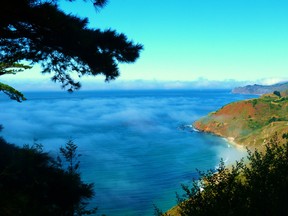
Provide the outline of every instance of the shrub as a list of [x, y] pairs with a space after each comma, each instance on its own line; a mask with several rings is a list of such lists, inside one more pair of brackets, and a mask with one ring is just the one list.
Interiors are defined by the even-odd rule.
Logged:
[[280, 99], [281, 97], [281, 93], [278, 91], [274, 91], [273, 94], [279, 97]]
[[[57, 162], [50, 156], [42, 151], [42, 147], [38, 144], [31, 146], [25, 145], [22, 149], [6, 142], [4, 139], [0, 138], [0, 215], [11, 216], [27, 215], [56, 216], [72, 216], [90, 214], [94, 213], [96, 209], [87, 210], [85, 200], [89, 200], [93, 195], [93, 185], [84, 183], [81, 178], [76, 166], [73, 166], [79, 162], [73, 160], [71, 172], [70, 162], [67, 169], [62, 168], [62, 163]], [[69, 150], [73, 158], [76, 154], [76, 148], [70, 149], [66, 146], [62, 149], [66, 149], [66, 154]]]

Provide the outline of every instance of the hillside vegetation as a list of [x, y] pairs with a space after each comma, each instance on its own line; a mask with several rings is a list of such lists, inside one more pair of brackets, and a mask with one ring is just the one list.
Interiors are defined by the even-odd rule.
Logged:
[[157, 209], [154, 215], [161, 216], [205, 216], [210, 215], [219, 216], [226, 215], [235, 216], [239, 215], [254, 216], [272, 215], [277, 216], [288, 215], [287, 203], [288, 199], [288, 117], [288, 91], [282, 92], [275, 91], [272, 93], [264, 95], [257, 99], [252, 99], [231, 103], [195, 122], [193, 126], [201, 131], [215, 134], [227, 138], [235, 143], [250, 147], [253, 151], [248, 150], [248, 156], [246, 161], [242, 160], [237, 162], [231, 167], [227, 168], [222, 160], [217, 170], [209, 170], [205, 172], [199, 171], [200, 178], [193, 180], [191, 186], [183, 185], [184, 195], [178, 197], [178, 205], [165, 213]]
[[[223, 215], [236, 216], [240, 215], [247, 216], [281, 216], [288, 215], [288, 208], [287, 204], [288, 200], [288, 142], [286, 140], [285, 144], [280, 144], [276, 133], [265, 145], [265, 151], [260, 153], [257, 149], [255, 152], [248, 151], [247, 164], [242, 160], [238, 162], [230, 168], [225, 167], [223, 160], [216, 171], [212, 170], [205, 172], [200, 172], [200, 180], [194, 179], [191, 186], [183, 185], [184, 195], [178, 198], [178, 205], [164, 214], [158, 210], [155, 215], [162, 216], [225, 216]], [[288, 134], [283, 134], [282, 139], [287, 139]]]
[[3, 138], [0, 137], [0, 216], [75, 216], [95, 214], [96, 208], [88, 208], [88, 201], [94, 196], [93, 188], [93, 184], [87, 184], [82, 181], [78, 168], [79, 168], [78, 155], [76, 151], [77, 147], [72, 141], [68, 141], [65, 147], [60, 147], [60, 154], [56, 160], [47, 153], [42, 151], [42, 146], [36, 143], [31, 146], [26, 145], [22, 148], [6, 142]]
[[270, 139], [275, 132], [278, 132], [280, 141], [282, 139], [281, 134], [288, 132], [288, 91], [280, 92], [275, 91], [274, 93], [266, 94], [257, 99], [252, 99], [241, 101], [231, 103], [212, 113], [194, 122], [194, 127], [201, 131], [215, 134], [224, 137], [241, 145], [260, 148]]

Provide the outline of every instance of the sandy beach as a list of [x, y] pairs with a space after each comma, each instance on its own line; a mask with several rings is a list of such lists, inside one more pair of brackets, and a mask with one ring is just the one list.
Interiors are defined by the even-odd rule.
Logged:
[[233, 137], [228, 137], [226, 138], [224, 137], [225, 140], [227, 140], [227, 142], [238, 149], [242, 150], [246, 150], [247, 149], [243, 146], [245, 145], [241, 145], [235, 142], [235, 138]]

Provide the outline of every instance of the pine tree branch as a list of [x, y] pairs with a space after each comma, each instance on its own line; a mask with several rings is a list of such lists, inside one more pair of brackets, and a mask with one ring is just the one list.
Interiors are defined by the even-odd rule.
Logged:
[[0, 81], [0, 91], [1, 91], [10, 97], [10, 99], [15, 100], [18, 102], [22, 102], [22, 101], [26, 100], [26, 99], [22, 93], [10, 86], [2, 83]]

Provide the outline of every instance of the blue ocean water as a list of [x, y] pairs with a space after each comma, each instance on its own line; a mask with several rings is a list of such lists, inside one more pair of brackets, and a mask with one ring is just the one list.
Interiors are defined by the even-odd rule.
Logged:
[[20, 104], [1, 95], [0, 120], [5, 129], [0, 133], [6, 140], [17, 145], [32, 144], [34, 139], [43, 144], [45, 150], [56, 156], [59, 148], [64, 145], [70, 137], [78, 145], [81, 156], [81, 172], [85, 182], [94, 183], [96, 195], [91, 204], [99, 208], [98, 215], [104, 214], [114, 216], [131, 215], [153, 215], [153, 203], [163, 210], [167, 210], [176, 204], [175, 192], [181, 192], [181, 183], [188, 184], [193, 178], [197, 178], [196, 168], [202, 170], [213, 169], [222, 157], [228, 164], [242, 157], [246, 153], [230, 146], [224, 139], [208, 134], [195, 132], [189, 127], [194, 121], [210, 112], [218, 109], [230, 102], [256, 97], [252, 95], [239, 95], [231, 94], [229, 90], [198, 90], [174, 91], [170, 90], [149, 91], [81, 91], [71, 94], [64, 92], [28, 92], [24, 95], [29, 99]]

